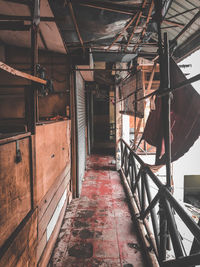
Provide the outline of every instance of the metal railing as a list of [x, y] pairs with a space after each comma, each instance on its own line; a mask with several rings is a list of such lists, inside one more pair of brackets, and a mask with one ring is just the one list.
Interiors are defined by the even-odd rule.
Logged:
[[137, 138], [136, 142], [133, 137], [133, 139], [130, 139], [130, 147], [134, 150], [136, 150], [138, 155], [152, 155], [156, 154], [155, 147], [148, 144], [145, 140], [141, 140], [143, 133], [144, 132], [139, 132]]
[[[200, 227], [191, 217], [174, 197], [171, 192], [171, 188], [169, 188], [153, 173], [149, 167], [131, 148], [122, 138], [121, 141], [121, 171], [127, 182], [139, 212], [136, 215], [138, 220], [142, 221], [146, 230], [148, 240], [151, 245], [151, 247], [155, 254], [160, 266], [194, 266], [200, 264]], [[190, 230], [193, 241], [189, 254], [186, 252], [179, 227], [177, 223], [177, 215], [184, 225]], [[151, 185], [157, 188], [157, 192], [153, 197], [152, 194]], [[170, 251], [170, 259], [168, 259], [167, 251]], [[153, 236], [151, 233], [152, 230]]]

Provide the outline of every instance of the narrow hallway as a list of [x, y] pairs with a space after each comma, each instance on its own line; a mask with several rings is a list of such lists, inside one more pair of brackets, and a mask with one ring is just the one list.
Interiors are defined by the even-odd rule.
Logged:
[[52, 267], [83, 267], [81, 266], [94, 267], [100, 266], [107, 267], [140, 267], [144, 266], [141, 253], [140, 248], [131, 218], [122, 184], [118, 173], [114, 169], [115, 165], [112, 164], [113, 158], [109, 156], [92, 155], [88, 158], [87, 169], [83, 184], [81, 198], [72, 200], [66, 211], [60, 231], [49, 266]]

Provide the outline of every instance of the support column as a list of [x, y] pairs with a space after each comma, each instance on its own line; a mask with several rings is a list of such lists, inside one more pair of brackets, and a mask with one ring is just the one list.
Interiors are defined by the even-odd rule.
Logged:
[[[164, 129], [165, 152], [166, 156], [166, 171], [167, 179], [166, 183], [168, 188], [171, 190], [171, 120], [170, 116], [171, 102], [171, 94], [173, 93], [169, 93], [169, 94], [163, 97], [162, 101], [163, 109]], [[167, 35], [167, 33], [164, 33], [164, 49], [165, 47], [164, 56], [164, 61], [165, 65], [164, 67], [165, 73], [164, 88], [170, 89], [170, 68], [169, 49], [169, 45]]]
[[[39, 28], [40, 16], [39, 18], [40, 12], [40, 2], [39, 0], [35, 0], [33, 5], [31, 14], [33, 18], [31, 30], [31, 73], [34, 77], [35, 76], [37, 75], [36, 66], [38, 63], [38, 38]], [[38, 108], [37, 109], [38, 101], [38, 95], [37, 86], [35, 82], [31, 82], [31, 87], [28, 91], [26, 95], [26, 118], [28, 127], [28, 131], [29, 131], [33, 134], [35, 134], [36, 121], [40, 120], [39, 119]]]
[[[160, 72], [160, 91], [164, 90], [165, 87], [169, 85], [169, 75], [168, 68], [169, 70], [168, 57], [168, 47], [166, 50], [166, 46], [167, 40], [165, 36], [165, 49], [163, 54], [163, 48], [161, 28], [162, 16], [162, 2], [158, 0], [155, 0], [156, 15], [156, 19], [158, 36], [158, 45]], [[169, 152], [171, 151], [169, 147], [171, 146], [169, 137], [170, 123], [170, 106], [167, 104], [171, 103], [168, 100], [169, 96], [167, 96], [162, 98], [162, 109], [163, 125], [164, 133], [165, 151], [167, 159], [166, 168], [166, 173], [167, 179], [166, 184], [168, 187], [171, 183], [171, 173], [170, 169], [171, 163], [171, 155], [169, 158]], [[159, 204], [160, 224], [160, 247], [159, 256], [160, 262], [166, 260], [166, 255], [168, 236], [168, 231], [167, 220], [165, 211], [164, 207], [165, 199], [161, 196]], [[160, 154], [157, 150], [156, 156]], [[159, 141], [162, 142], [162, 139]], [[161, 144], [160, 147], [161, 150]]]

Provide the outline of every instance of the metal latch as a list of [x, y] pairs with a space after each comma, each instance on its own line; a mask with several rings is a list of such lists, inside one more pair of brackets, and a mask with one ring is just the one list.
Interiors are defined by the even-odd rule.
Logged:
[[20, 163], [22, 161], [22, 157], [19, 145], [19, 140], [17, 140], [16, 143], [16, 156], [15, 161], [16, 163]]

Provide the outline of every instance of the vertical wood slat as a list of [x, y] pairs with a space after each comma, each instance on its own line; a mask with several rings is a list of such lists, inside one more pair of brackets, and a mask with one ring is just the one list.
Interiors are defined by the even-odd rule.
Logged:
[[62, 172], [66, 166], [70, 161], [70, 143], [71, 127], [71, 123], [69, 120], [61, 121], [53, 123], [40, 125], [36, 126], [35, 148], [36, 146], [36, 172], [37, 184], [35, 190], [35, 200], [38, 205], [40, 202], [49, 190], [51, 186], [55, 183], [56, 179]]
[[18, 267], [25, 266], [36, 266], [36, 259], [37, 237], [37, 208], [35, 211], [30, 213], [22, 226], [12, 242], [8, 248], [5, 252], [0, 258], [0, 266], [12, 267], [14, 266]]
[[[24, 139], [11, 142], [11, 143], [0, 145], [0, 190], [1, 194], [0, 203], [0, 214], [3, 216], [0, 216], [0, 246], [4, 245], [3, 244], [21, 222], [31, 209], [31, 201], [30, 168], [30, 153], [29, 149], [30, 141], [30, 137]], [[18, 142], [20, 151], [21, 153], [22, 161], [16, 164], [16, 142]]]

